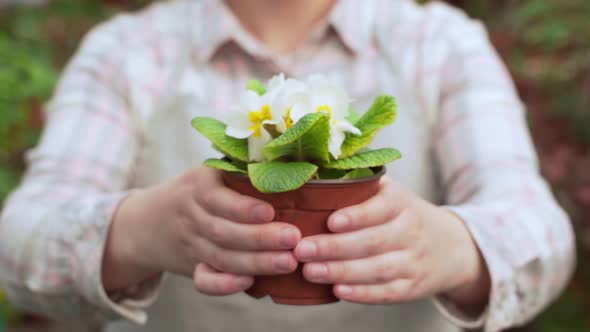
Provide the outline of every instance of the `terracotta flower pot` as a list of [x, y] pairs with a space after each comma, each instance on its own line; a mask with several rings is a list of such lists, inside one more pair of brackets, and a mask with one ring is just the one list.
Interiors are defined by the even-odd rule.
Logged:
[[[253, 187], [247, 176], [224, 172], [223, 178], [228, 187], [239, 192], [265, 201], [274, 206], [276, 212], [275, 220], [292, 224], [298, 227], [304, 237], [329, 232], [327, 225], [327, 219], [335, 211], [345, 207], [362, 203], [377, 193], [379, 189], [379, 180], [385, 173], [385, 169], [383, 169], [373, 176], [361, 179], [345, 180], [312, 180], [296, 191], [274, 194], [263, 194]], [[295, 272], [287, 275], [273, 276], [256, 276], [254, 285], [246, 292], [253, 297], [260, 298], [269, 295], [275, 303], [297, 305], [310, 305], [331, 303], [339, 301], [333, 294], [331, 285], [321, 285], [308, 282], [303, 276], [301, 263]]]

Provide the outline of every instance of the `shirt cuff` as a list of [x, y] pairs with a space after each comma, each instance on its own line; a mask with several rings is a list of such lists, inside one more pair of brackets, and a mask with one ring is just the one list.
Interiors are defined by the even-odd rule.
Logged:
[[487, 243], [486, 239], [477, 227], [475, 223], [482, 222], [480, 214], [476, 213], [468, 206], [443, 206], [448, 210], [460, 218], [469, 230], [473, 238], [481, 253], [485, 263], [491, 276], [492, 283], [491, 288], [491, 292], [489, 297], [490, 301], [483, 312], [479, 316], [475, 316], [467, 314], [459, 308], [450, 300], [445, 295], [437, 295], [432, 300], [434, 305], [442, 315], [452, 323], [461, 328], [466, 329], [481, 329], [486, 325], [492, 305], [492, 299], [494, 299], [494, 289], [496, 288], [494, 284], [496, 267], [497, 258], [495, 254]]
[[87, 241], [89, 257], [84, 259], [84, 266], [81, 273], [85, 274], [78, 278], [82, 282], [78, 286], [86, 300], [98, 307], [97, 318], [101, 320], [110, 320], [122, 317], [138, 324], [145, 324], [147, 320], [147, 314], [145, 309], [153, 304], [159, 296], [164, 277], [162, 274], [120, 292], [108, 295], [103, 285], [101, 271], [107, 236], [114, 215], [119, 205], [131, 192], [112, 194], [95, 206], [95, 219], [97, 223], [106, 223], [106, 227], [102, 227]]
[[483, 313], [476, 317], [471, 316], [466, 314], [461, 310], [451, 301], [447, 297], [443, 295], [438, 295], [432, 299], [433, 304], [442, 315], [448, 320], [455, 325], [463, 329], [478, 329], [482, 328], [487, 317], [489, 307], [484, 310]]
[[143, 325], [147, 322], [147, 316], [145, 309], [153, 304], [159, 296], [164, 279], [164, 273], [123, 291], [114, 293], [110, 295], [106, 293], [102, 284], [99, 285], [99, 294], [101, 302], [118, 315], [138, 324]]

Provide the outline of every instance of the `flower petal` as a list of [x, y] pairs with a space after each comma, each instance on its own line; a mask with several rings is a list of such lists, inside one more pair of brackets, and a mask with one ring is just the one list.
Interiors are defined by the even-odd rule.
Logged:
[[227, 126], [226, 129], [225, 134], [228, 136], [233, 137], [239, 139], [243, 139], [247, 138], [251, 136], [253, 132], [252, 130], [234, 127]]
[[341, 146], [345, 138], [345, 134], [344, 133], [333, 126], [331, 126], [330, 131], [330, 136], [328, 144], [328, 149], [331, 155], [336, 159], [338, 159], [341, 154]]
[[356, 127], [346, 120], [338, 120], [336, 126], [337, 129], [344, 132], [348, 132], [353, 134], [356, 135], [361, 135], [361, 131]]
[[256, 137], [253, 135], [248, 138], [248, 147], [249, 157], [250, 161], [255, 161], [260, 162], [265, 160], [263, 149], [266, 144], [272, 140], [272, 136], [262, 127], [260, 137]]
[[312, 112], [312, 110], [309, 106], [303, 103], [295, 103], [291, 108], [291, 110], [290, 115], [293, 122], [294, 123], [298, 122], [301, 118], [308, 114]]
[[248, 129], [251, 125], [249, 120], [248, 117], [248, 112], [246, 112], [243, 108], [229, 113], [227, 117], [227, 121], [226, 122], [228, 127], [232, 127], [242, 129]]
[[246, 90], [241, 99], [242, 107], [244, 107], [246, 112], [249, 112], [259, 110], [263, 104], [262, 98], [255, 92], [250, 90]]
[[269, 80], [267, 84], [268, 90], [274, 90], [281, 87], [285, 82], [285, 77], [284, 73], [280, 73], [280, 74], [274, 76]]
[[264, 120], [262, 121], [262, 125], [268, 124], [275, 125], [281, 122], [278, 120], [272, 119], [274, 120]]

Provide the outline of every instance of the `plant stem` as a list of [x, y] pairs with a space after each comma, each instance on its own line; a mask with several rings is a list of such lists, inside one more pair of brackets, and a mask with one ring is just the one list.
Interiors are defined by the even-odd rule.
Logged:
[[304, 161], [304, 159], [303, 148], [300, 140], [297, 141], [297, 145], [296, 160], [299, 161]]

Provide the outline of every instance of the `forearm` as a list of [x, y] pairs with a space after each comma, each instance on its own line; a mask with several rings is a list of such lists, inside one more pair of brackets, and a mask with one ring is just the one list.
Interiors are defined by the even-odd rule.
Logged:
[[[97, 311], [108, 311], [108, 306], [104, 304], [96, 287], [99, 283], [94, 272], [98, 270], [111, 212], [124, 194], [86, 194], [74, 200], [65, 195], [61, 196], [46, 195], [41, 191], [25, 186], [7, 202], [0, 224], [0, 261], [3, 267], [0, 271], [0, 280], [11, 289], [15, 290], [13, 301], [35, 312], [43, 312], [49, 308], [77, 314], [76, 302], [72, 299], [77, 296], [78, 302], [92, 303]], [[67, 308], [59, 307], [68, 301], [62, 301], [67, 297], [71, 300]], [[67, 192], [69, 188], [61, 187], [61, 192]], [[51, 306], [52, 301], [56, 303], [55, 307]]]
[[456, 215], [445, 209], [441, 209], [441, 213], [448, 218], [448, 225], [464, 240], [460, 242], [467, 245], [456, 249], [458, 258], [464, 263], [463, 268], [457, 272], [458, 286], [451, 288], [443, 294], [462, 311], [468, 315], [475, 317], [481, 314], [486, 308], [489, 301], [491, 289], [491, 278], [485, 261], [473, 237], [464, 221]]
[[[526, 189], [531, 190], [528, 197], [524, 192], [518, 197], [507, 197], [501, 200], [483, 200], [477, 203], [470, 203], [449, 207], [463, 219], [475, 241], [489, 271], [492, 288], [487, 306], [487, 316], [485, 322], [486, 330], [493, 331], [510, 327], [530, 320], [548, 305], [563, 289], [572, 273], [575, 259], [573, 233], [568, 218], [554, 202], [539, 179], [536, 184]], [[449, 299], [461, 310], [467, 308], [457, 297]]]
[[149, 193], [145, 191], [137, 191], [124, 198], [113, 216], [113, 220], [109, 230], [104, 252], [101, 271], [103, 286], [107, 292], [122, 290], [140, 283], [156, 276], [162, 272], [156, 268], [143, 263], [137, 256], [142, 254], [146, 255], [146, 252], [141, 253], [138, 245], [135, 245], [141, 235], [140, 232], [147, 232], [148, 225], [151, 221], [149, 212], [150, 206], [142, 206]]
[[467, 226], [461, 218], [445, 207], [439, 207], [420, 199], [419, 206], [420, 216], [433, 230], [436, 237], [429, 240], [430, 244], [438, 254], [438, 258], [430, 264], [436, 266], [437, 277], [434, 278], [436, 285], [434, 289], [437, 293], [436, 295], [445, 297], [463, 312], [472, 317], [477, 317], [483, 313], [488, 303], [491, 290], [490, 276], [485, 262]]

